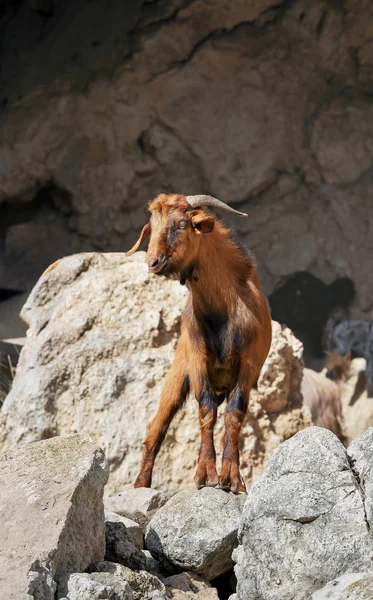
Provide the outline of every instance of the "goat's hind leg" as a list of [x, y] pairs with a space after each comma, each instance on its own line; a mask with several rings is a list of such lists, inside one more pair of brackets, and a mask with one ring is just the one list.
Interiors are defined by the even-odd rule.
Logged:
[[163, 387], [160, 404], [157, 412], [155, 416], [148, 426], [148, 434], [145, 440], [140, 471], [133, 487], [151, 487], [152, 474], [155, 460], [173, 417], [184, 402], [189, 392], [190, 387], [188, 374], [180, 352], [176, 354], [174, 362], [167, 376]]
[[218, 483], [218, 477], [216, 469], [216, 455], [214, 445], [213, 432], [217, 416], [217, 402], [214, 394], [209, 384], [206, 383], [200, 391], [196, 394], [199, 405], [199, 420], [201, 436], [201, 443], [195, 480], [196, 485], [198, 489], [207, 486], [215, 487]]
[[224, 446], [222, 462], [222, 466], [219, 478], [219, 488], [236, 493], [242, 493], [246, 492], [246, 488], [240, 473], [239, 466], [239, 439], [242, 423], [247, 411], [249, 393], [244, 391], [238, 384], [231, 394], [227, 406], [225, 416], [225, 433], [223, 442]]

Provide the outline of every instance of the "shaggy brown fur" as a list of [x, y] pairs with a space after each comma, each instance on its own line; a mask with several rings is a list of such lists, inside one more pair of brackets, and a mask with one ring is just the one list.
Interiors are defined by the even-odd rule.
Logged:
[[[192, 389], [199, 404], [199, 419], [201, 435], [201, 445], [195, 481], [198, 487], [219, 485], [234, 492], [244, 492], [245, 487], [240, 474], [238, 442], [242, 422], [247, 411], [250, 390], [256, 383], [271, 344], [271, 319], [266, 301], [260, 289], [254, 259], [230, 237], [230, 231], [204, 208], [191, 208], [184, 196], [162, 194], [149, 204], [150, 222], [144, 227], [138, 243], [126, 254], [131, 254], [138, 249], [146, 237], [150, 236], [147, 260], [150, 271], [159, 275], [180, 279], [180, 283], [187, 283], [190, 293], [182, 319], [181, 334], [173, 364], [166, 378], [158, 411], [148, 428], [148, 435], [145, 441], [140, 473], [134, 487], [150, 487], [154, 461], [174, 415]], [[219, 477], [216, 471], [213, 433], [218, 405], [227, 398], [222, 468]]]

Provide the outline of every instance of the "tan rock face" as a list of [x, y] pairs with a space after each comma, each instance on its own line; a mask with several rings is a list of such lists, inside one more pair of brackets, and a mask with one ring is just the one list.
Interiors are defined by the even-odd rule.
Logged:
[[[144, 252], [128, 258], [120, 254], [83, 254], [63, 259], [37, 283], [22, 312], [30, 327], [26, 344], [22, 351], [14, 385], [2, 408], [0, 436], [2, 448], [49, 437], [77, 432], [89, 433], [104, 450], [111, 469], [108, 493], [119, 492], [132, 485], [138, 472], [143, 442], [147, 425], [157, 408], [164, 379], [172, 360], [178, 334], [180, 316], [186, 300], [187, 291], [179, 283], [150, 275], [144, 261]], [[273, 345], [259, 381], [258, 392], [253, 392], [250, 401], [250, 415], [243, 429], [241, 457], [243, 475], [248, 481], [262, 472], [264, 464], [278, 444], [309, 424], [309, 415], [303, 411], [299, 389], [302, 371], [302, 346], [289, 331], [273, 322]], [[192, 485], [200, 443], [196, 401], [191, 396], [173, 422], [156, 462], [153, 485], [157, 489], [173, 492]], [[223, 434], [223, 405], [216, 428], [217, 454], [221, 455], [220, 440]]]
[[3, 103], [0, 112], [0, 203], [9, 202], [0, 215], [8, 225], [1, 231], [0, 276], [14, 288], [33, 285], [46, 265], [62, 255], [83, 250], [121, 251], [132, 246], [145, 219], [144, 204], [161, 190], [194, 193], [209, 192], [250, 212], [246, 222], [236, 221], [239, 236], [257, 255], [265, 291], [269, 293], [282, 277], [297, 270], [308, 270], [328, 282], [344, 274], [354, 279], [358, 292], [356, 313], [370, 312], [373, 294], [370, 259], [373, 248], [373, 222], [369, 217], [373, 150], [371, 94], [373, 90], [372, 49], [372, 4], [370, 0], [329, 1], [225, 0], [121, 3], [108, 9], [78, 0], [65, 2], [63, 15], [56, 10], [40, 34], [41, 16], [29, 12], [29, 3], [24, 2], [6, 29], [0, 79]]
[[62, 575], [76, 571], [83, 571], [93, 562], [103, 559], [105, 551], [105, 538], [103, 490], [108, 474], [107, 464], [102, 451], [86, 436], [76, 436], [57, 438], [15, 448], [0, 456], [0, 539], [0, 597], [9, 600], [27, 600], [31, 598], [40, 598], [51, 600], [55, 597], [56, 584]]

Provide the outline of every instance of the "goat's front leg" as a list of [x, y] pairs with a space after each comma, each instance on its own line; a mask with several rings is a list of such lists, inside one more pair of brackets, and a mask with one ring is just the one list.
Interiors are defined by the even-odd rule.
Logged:
[[190, 385], [185, 358], [185, 350], [181, 339], [177, 349], [174, 361], [166, 377], [162, 392], [160, 404], [157, 412], [155, 416], [148, 426], [148, 434], [144, 443], [143, 455], [139, 474], [135, 482], [134, 487], [151, 487], [152, 473], [155, 459], [167, 432], [169, 426], [178, 409], [182, 406], [189, 392]]
[[247, 491], [239, 469], [239, 438], [242, 425], [245, 416], [247, 412], [250, 390], [254, 382], [251, 377], [242, 372], [238, 382], [229, 397], [225, 415], [225, 433], [223, 441], [224, 448], [223, 451], [222, 466], [219, 478], [219, 485], [222, 489], [229, 490], [235, 493], [243, 493]]
[[214, 445], [213, 432], [217, 416], [217, 404], [215, 396], [210, 384], [206, 381], [196, 393], [197, 400], [199, 404], [199, 420], [201, 436], [201, 443], [195, 480], [196, 486], [199, 489], [205, 486], [215, 486], [219, 483], [216, 469], [216, 455]]

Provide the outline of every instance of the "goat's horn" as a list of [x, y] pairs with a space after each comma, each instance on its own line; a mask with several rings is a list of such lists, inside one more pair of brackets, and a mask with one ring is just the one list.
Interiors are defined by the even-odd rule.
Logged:
[[186, 196], [187, 202], [194, 208], [205, 206], [210, 206], [214, 207], [233, 213], [240, 215], [242, 217], [248, 217], [247, 213], [240, 212], [234, 209], [223, 202], [211, 196], [207, 195], [196, 195], [194, 196]]

